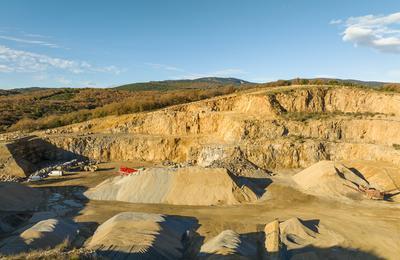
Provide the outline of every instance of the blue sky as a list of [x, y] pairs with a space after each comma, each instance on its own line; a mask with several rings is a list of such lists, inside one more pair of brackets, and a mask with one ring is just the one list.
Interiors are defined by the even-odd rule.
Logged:
[[400, 2], [391, 0], [338, 0], [332, 1], [310, 0], [261, 0], [257, 1], [223, 0], [177, 0], [107, 1], [95, 0], [89, 1], [68, 0], [61, 1], [47, 0], [2, 0], [0, 6], [0, 88], [29, 87], [33, 86], [54, 87], [112, 86], [126, 83], [169, 79], [192, 78], [207, 76], [234, 77], [256, 82], [261, 82], [298, 77], [333, 77], [400, 82]]

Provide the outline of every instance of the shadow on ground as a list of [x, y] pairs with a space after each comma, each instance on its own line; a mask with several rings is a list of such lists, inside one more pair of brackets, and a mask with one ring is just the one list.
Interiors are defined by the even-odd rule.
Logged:
[[[158, 231], [154, 230], [152, 226], [143, 227], [143, 230], [137, 230], [134, 228], [127, 230], [126, 237], [127, 240], [131, 239], [137, 243], [129, 246], [116, 244], [113, 244], [111, 238], [116, 235], [117, 242], [122, 234], [115, 234], [112, 230], [107, 233], [107, 239], [102, 238], [104, 234], [100, 234], [101, 238], [106, 244], [96, 244], [95, 249], [99, 255], [108, 259], [180, 259], [184, 257], [186, 259], [193, 259], [197, 249], [202, 242], [202, 237], [198, 236], [195, 232], [200, 226], [197, 219], [193, 217], [186, 217], [180, 216], [168, 215], [164, 217], [165, 221], [158, 222], [160, 226]], [[152, 236], [156, 237], [153, 241], [148, 241], [148, 245], [139, 240], [147, 241]]]
[[33, 135], [16, 140], [6, 145], [7, 148], [18, 165], [24, 172], [27, 176], [33, 172], [43, 167], [57, 163], [68, 161], [74, 159], [89, 159], [83, 156], [60, 148], [43, 139]]
[[[19, 235], [23, 232], [31, 228], [37, 223], [50, 218], [61, 219], [71, 223], [88, 201], [83, 195], [87, 187], [81, 186], [57, 186], [56, 183], [81, 178], [72, 175], [61, 178], [52, 178], [33, 183], [35, 187], [31, 188], [39, 191], [43, 200], [35, 211], [16, 211], [12, 212], [0, 211], [0, 250], [0, 254], [19, 253], [23, 253], [27, 251], [39, 249], [35, 247], [36, 240], [41, 240], [40, 236], [32, 241], [22, 239]], [[46, 141], [36, 136], [29, 136], [7, 144], [6, 146], [15, 161], [28, 177], [33, 172], [44, 167], [60, 163], [74, 159], [87, 159], [87, 158], [63, 149], [61, 149]], [[99, 223], [77, 223], [80, 233], [72, 240], [72, 246], [81, 246], [86, 239], [92, 234], [97, 227]], [[12, 241], [18, 248], [9, 248], [3, 241]], [[53, 247], [55, 242], [64, 242], [62, 241], [48, 241], [49, 248]], [[53, 228], [55, 233], [60, 233], [56, 224]]]

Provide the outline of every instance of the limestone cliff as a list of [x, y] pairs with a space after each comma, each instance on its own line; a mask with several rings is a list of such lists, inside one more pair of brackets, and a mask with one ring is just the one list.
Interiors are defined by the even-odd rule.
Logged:
[[77, 154], [104, 161], [116, 160], [120, 161], [141, 160], [158, 162], [166, 161], [201, 163], [229, 159], [233, 151], [239, 150], [244, 159], [262, 168], [289, 168], [306, 167], [323, 159], [338, 160], [357, 159], [390, 162], [400, 167], [400, 151], [395, 149], [400, 142], [400, 94], [387, 93], [361, 88], [314, 86], [293, 86], [289, 87], [258, 89], [167, 108], [151, 112], [102, 118], [34, 134], [58, 148]]

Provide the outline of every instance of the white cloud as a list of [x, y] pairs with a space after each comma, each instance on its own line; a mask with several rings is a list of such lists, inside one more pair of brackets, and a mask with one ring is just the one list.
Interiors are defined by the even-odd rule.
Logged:
[[365, 46], [370, 47], [382, 52], [400, 53], [400, 12], [385, 16], [369, 15], [357, 17], [351, 17], [346, 20], [345, 25], [345, 29], [343, 33], [343, 40], [347, 42], [352, 42], [356, 46]]
[[341, 24], [343, 21], [340, 19], [334, 19], [330, 21], [331, 26], [332, 25]]
[[1, 72], [5, 73], [14, 71], [11, 69], [13, 68], [8, 67], [7, 65], [1, 64], [0, 65], [0, 74]]
[[24, 36], [28, 37], [41, 38], [50, 38], [49, 36], [45, 36], [40, 34], [35, 34], [22, 32]]
[[7, 72], [43, 72], [52, 69], [62, 70], [70, 72], [75, 74], [91, 72], [102, 72], [118, 74], [121, 70], [120, 70], [114, 66], [104, 67], [95, 67], [88, 63], [89, 62], [56, 58], [41, 54], [13, 49], [2, 45], [0, 45], [0, 62], [4, 65], [2, 66], [7, 66], [8, 70]]
[[0, 39], [16, 42], [21, 43], [31, 44], [43, 46], [53, 48], [59, 48], [61, 47], [56, 44], [40, 40], [28, 39], [19, 38], [10, 36], [2, 35], [0, 35]]

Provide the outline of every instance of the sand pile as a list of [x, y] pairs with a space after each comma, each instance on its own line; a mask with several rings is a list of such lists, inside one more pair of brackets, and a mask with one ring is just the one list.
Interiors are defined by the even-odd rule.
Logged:
[[358, 258], [357, 255], [356, 250], [348, 250], [340, 246], [343, 244], [347, 244], [344, 238], [340, 235], [321, 224], [320, 224], [318, 220], [312, 220], [306, 221], [295, 218], [291, 218], [279, 224], [280, 234], [280, 240], [283, 246], [281, 254], [288, 259], [365, 259], [363, 258]]
[[59, 219], [47, 219], [36, 224], [31, 227], [21, 231], [19, 235], [15, 235], [5, 239], [0, 242], [0, 253], [5, 255], [31, 251], [32, 250], [45, 249], [52, 248], [63, 243], [69, 244], [76, 236], [78, 229], [76, 224]]
[[0, 181], [0, 211], [29, 211], [34, 210], [38, 207], [42, 200], [42, 195], [40, 191], [31, 188], [21, 184], [8, 182], [6, 183]]
[[113, 200], [130, 202], [135, 203], [162, 203], [180, 205], [209, 205], [224, 204], [229, 205], [257, 200], [257, 196], [250, 184], [240, 185], [230, 173], [225, 169], [193, 167], [176, 169], [166, 168], [153, 168], [127, 176], [119, 176], [105, 181], [96, 187], [85, 192], [85, 196], [91, 199], [98, 200]]
[[99, 226], [88, 245], [88, 248], [96, 250], [103, 256], [112, 259], [180, 259], [183, 255], [183, 241], [188, 230], [189, 230], [197, 224], [194, 220], [156, 214], [141, 213], [133, 212], [126, 212], [116, 215]]
[[256, 245], [249, 242], [242, 238], [241, 238], [239, 234], [231, 230], [225, 230], [215, 237], [206, 242], [201, 248], [199, 255], [199, 259], [257, 259], [257, 249]]
[[313, 230], [306, 226], [297, 218], [292, 218], [279, 224], [281, 239], [282, 243], [284, 243], [288, 249], [295, 249], [307, 246], [316, 242], [318, 238], [319, 234], [318, 233], [317, 226], [315, 225]]
[[[265, 226], [265, 249], [264, 258], [269, 259], [341, 259], [339, 258], [330, 258], [328, 252], [336, 250], [330, 250], [331, 247], [339, 248], [338, 245], [344, 242], [344, 238], [338, 234], [320, 225], [318, 220], [314, 220], [304, 221], [297, 218], [292, 218], [282, 222], [276, 220], [271, 222]], [[315, 253], [317, 249], [327, 248], [326, 252], [328, 253], [325, 257], [317, 257]]]
[[358, 175], [342, 164], [331, 161], [321, 161], [300, 172], [293, 176], [294, 181], [307, 193], [321, 196], [337, 198], [343, 198], [362, 199], [362, 193], [357, 191], [357, 187], [361, 185], [366, 187], [370, 187], [369, 183], [360, 175]]

